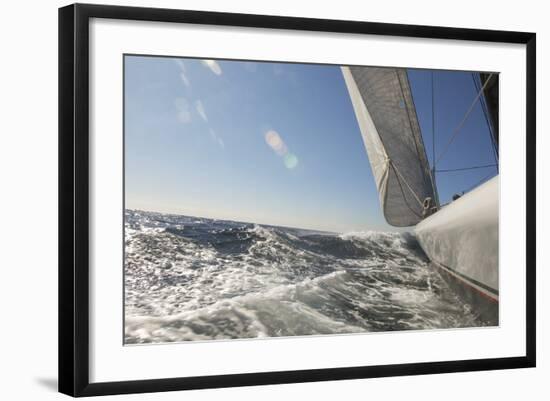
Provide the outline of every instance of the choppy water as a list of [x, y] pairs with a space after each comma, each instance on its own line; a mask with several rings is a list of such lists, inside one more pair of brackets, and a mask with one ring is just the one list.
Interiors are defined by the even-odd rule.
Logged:
[[460, 300], [434, 270], [427, 265], [427, 260], [412, 234], [373, 232], [334, 234], [193, 217], [127, 210], [125, 228], [125, 340], [127, 344], [241, 338], [329, 334], [381, 331], [469, 327], [486, 325], [483, 321]]

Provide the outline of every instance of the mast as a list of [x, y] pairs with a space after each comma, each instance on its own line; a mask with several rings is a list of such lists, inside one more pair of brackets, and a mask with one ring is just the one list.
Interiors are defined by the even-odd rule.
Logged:
[[499, 145], [499, 83], [498, 74], [494, 73], [479, 73], [480, 84], [484, 86], [483, 92], [484, 96], [484, 105], [486, 105], [486, 110], [484, 107], [484, 112], [489, 116], [488, 120], [489, 128], [494, 149], [497, 159], [499, 155], [498, 149]]

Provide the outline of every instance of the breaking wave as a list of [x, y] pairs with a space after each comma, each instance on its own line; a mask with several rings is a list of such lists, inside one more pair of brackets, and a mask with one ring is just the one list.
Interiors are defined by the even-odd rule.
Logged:
[[448, 287], [435, 271], [428, 267], [427, 260], [413, 235], [408, 233], [363, 232], [339, 234], [139, 211], [126, 210], [125, 220], [125, 343], [130, 344], [223, 339], [311, 335], [481, 326], [483, 322]]

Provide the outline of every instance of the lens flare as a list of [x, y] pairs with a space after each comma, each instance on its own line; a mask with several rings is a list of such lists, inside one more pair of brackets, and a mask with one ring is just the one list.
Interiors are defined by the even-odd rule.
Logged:
[[198, 99], [195, 103], [195, 107], [197, 111], [197, 112], [205, 122], [208, 122], [208, 118], [205, 111], [204, 107], [201, 101], [199, 100]]
[[298, 159], [296, 155], [292, 153], [290, 153], [286, 145], [283, 140], [277, 132], [273, 130], [269, 130], [265, 135], [265, 141], [277, 155], [283, 158], [283, 163], [287, 169], [294, 169], [298, 164]]
[[283, 156], [287, 154], [288, 150], [284, 142], [277, 132], [273, 130], [269, 130], [265, 135], [265, 138], [266, 142], [279, 156]]
[[203, 65], [209, 68], [213, 73], [217, 75], [221, 75], [222, 74], [222, 70], [220, 66], [215, 60], [205, 59], [206, 60], [202, 60]]
[[289, 153], [284, 156], [284, 163], [286, 168], [290, 169], [294, 169], [298, 164], [298, 159], [295, 154]]

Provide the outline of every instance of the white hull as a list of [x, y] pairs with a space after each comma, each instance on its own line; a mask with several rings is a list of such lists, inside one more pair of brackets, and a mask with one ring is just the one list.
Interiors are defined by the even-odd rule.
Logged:
[[439, 267], [448, 277], [485, 299], [498, 305], [499, 271], [499, 176], [494, 178], [449, 204], [417, 225], [415, 232], [421, 246], [435, 266]]

